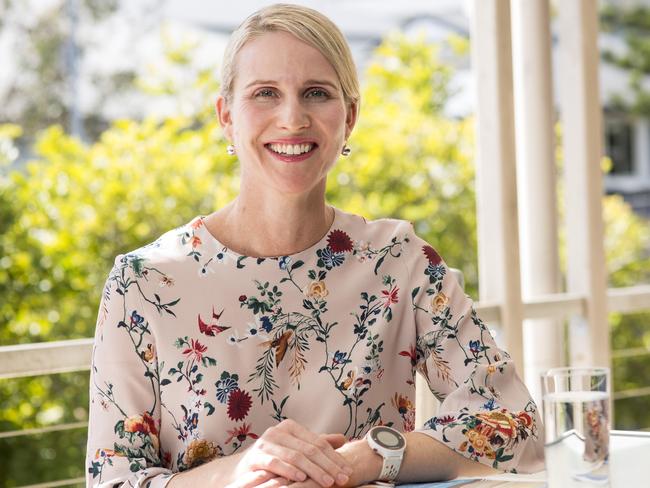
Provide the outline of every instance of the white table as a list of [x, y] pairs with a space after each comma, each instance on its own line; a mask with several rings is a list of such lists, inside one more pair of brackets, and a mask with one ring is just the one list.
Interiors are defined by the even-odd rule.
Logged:
[[[610, 488], [639, 488], [650, 487], [650, 432], [622, 431], [612, 431], [610, 439]], [[477, 479], [468, 478], [455, 480], [448, 482], [399, 485], [404, 488], [528, 488], [544, 488], [546, 484], [546, 475], [544, 471], [529, 475], [520, 475], [506, 474]]]

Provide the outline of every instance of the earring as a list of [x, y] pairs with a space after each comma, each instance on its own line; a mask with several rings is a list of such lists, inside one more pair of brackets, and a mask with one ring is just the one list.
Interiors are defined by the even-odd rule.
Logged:
[[344, 156], [349, 156], [351, 152], [351, 148], [345, 144], [342, 149], [341, 154]]
[[236, 154], [235, 147], [233, 144], [229, 144], [226, 149], [228, 155], [234, 155]]

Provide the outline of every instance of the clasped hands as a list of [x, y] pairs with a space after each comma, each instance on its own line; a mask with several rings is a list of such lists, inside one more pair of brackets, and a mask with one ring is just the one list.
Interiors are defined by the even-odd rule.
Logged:
[[360, 462], [362, 455], [370, 449], [364, 441], [348, 442], [342, 434], [315, 434], [294, 420], [285, 420], [279, 424], [270, 428], [245, 451], [241, 454], [228, 488], [279, 488], [285, 486], [296, 488], [326, 488], [336, 486], [357, 486], [373, 479], [369, 464]]

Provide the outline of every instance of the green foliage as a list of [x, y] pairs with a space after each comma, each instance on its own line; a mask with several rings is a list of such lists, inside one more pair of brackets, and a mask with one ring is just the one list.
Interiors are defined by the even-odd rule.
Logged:
[[626, 48], [623, 53], [616, 50], [605, 49], [602, 54], [604, 60], [629, 72], [629, 95], [616, 94], [610, 104], [620, 109], [646, 116], [650, 116], [650, 93], [643, 86], [644, 79], [650, 76], [650, 6], [640, 5], [625, 8], [613, 5], [606, 5], [601, 11], [600, 17], [603, 30], [612, 32], [624, 38], [626, 42]]
[[[11, 121], [24, 127], [25, 142], [32, 142], [35, 134], [53, 124], [67, 125], [70, 117], [69, 95], [70, 89], [69, 68], [65, 51], [70, 49], [70, 3], [65, 0], [42, 2], [3, 0], [0, 4], [0, 39], [12, 54], [17, 66], [12, 66], [12, 76], [7, 79], [8, 84], [0, 97], [0, 123]], [[95, 107], [85, 107], [83, 118], [85, 132], [93, 138], [107, 126], [100, 109], [107, 99], [126, 92], [132, 87], [134, 75], [129, 69], [111, 73], [97, 71], [90, 73], [86, 62], [86, 71], [80, 73], [80, 78], [86, 78], [98, 95]], [[116, 0], [81, 0], [74, 2], [80, 25], [96, 27], [117, 12], [120, 3]], [[87, 48], [93, 49], [106, 40], [91, 37], [99, 29], [78, 29], [75, 48], [79, 61], [82, 61]]]

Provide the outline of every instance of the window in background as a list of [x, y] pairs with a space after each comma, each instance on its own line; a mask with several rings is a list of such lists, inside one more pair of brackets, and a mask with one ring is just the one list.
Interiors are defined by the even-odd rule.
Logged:
[[632, 119], [619, 114], [613, 115], [605, 114], [605, 153], [610, 157], [612, 164], [611, 175], [634, 175], [636, 171], [634, 144], [634, 123]]

